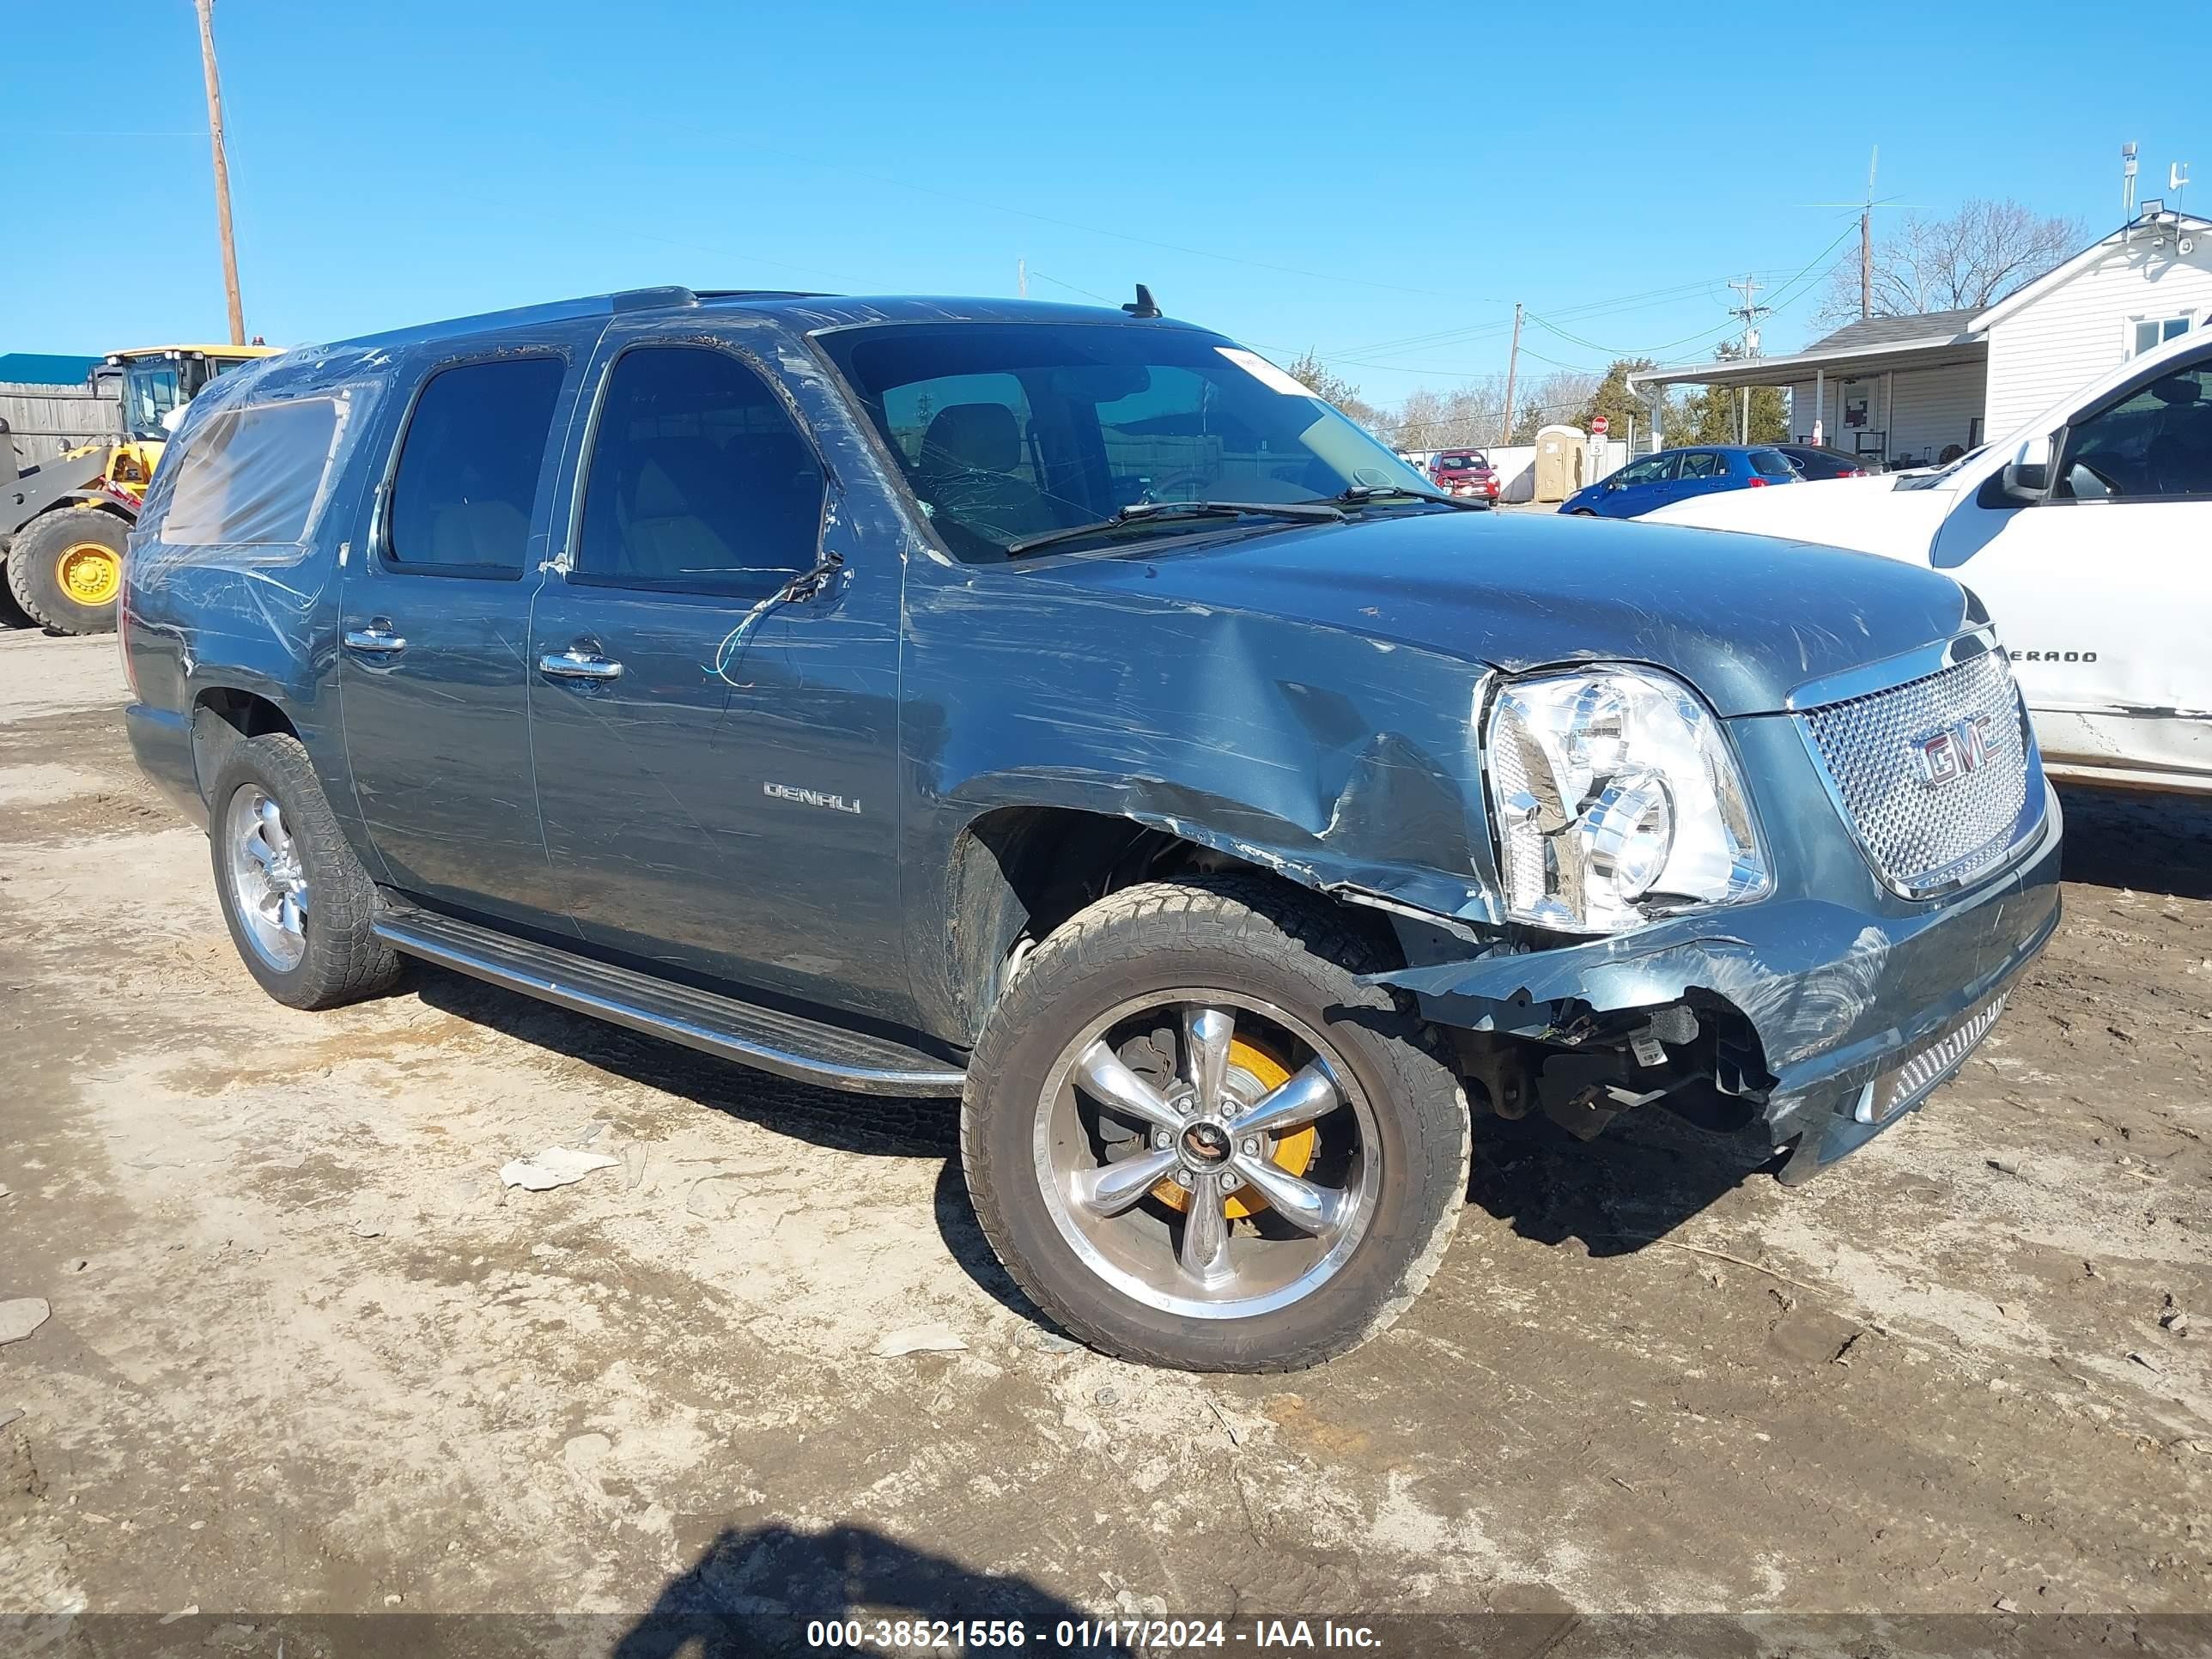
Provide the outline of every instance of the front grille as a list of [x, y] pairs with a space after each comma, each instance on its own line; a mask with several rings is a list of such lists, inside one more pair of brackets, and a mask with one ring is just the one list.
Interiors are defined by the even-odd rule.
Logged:
[[2023, 811], [2027, 787], [2027, 746], [2020, 702], [2002, 651], [1992, 650], [1925, 678], [1812, 710], [1800, 716], [1822, 767], [1875, 866], [1893, 889], [1922, 896], [1966, 879], [2005, 854]]

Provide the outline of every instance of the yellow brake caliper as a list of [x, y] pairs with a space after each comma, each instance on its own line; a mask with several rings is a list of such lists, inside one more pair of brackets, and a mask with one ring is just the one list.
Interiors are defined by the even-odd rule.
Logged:
[[[1235, 1083], [1240, 1072], [1258, 1086], [1249, 1098], [1255, 1101], [1288, 1080], [1290, 1072], [1270, 1054], [1238, 1036], [1232, 1039], [1229, 1056], [1230, 1081]], [[1318, 1138], [1315, 1125], [1306, 1124], [1276, 1139], [1269, 1160], [1291, 1175], [1303, 1175], [1313, 1160]], [[1265, 1198], [1249, 1186], [1226, 1199], [1224, 1213], [1231, 1219], [1243, 1218], [1268, 1206]], [[1187, 1209], [1190, 1195], [1185, 1188], [1171, 1177], [1154, 1188], [1152, 1195], [1177, 1211]]]
[[121, 586], [121, 562], [113, 550], [102, 544], [87, 541], [69, 545], [58, 556], [56, 571], [58, 586], [76, 604], [97, 607], [114, 601]]

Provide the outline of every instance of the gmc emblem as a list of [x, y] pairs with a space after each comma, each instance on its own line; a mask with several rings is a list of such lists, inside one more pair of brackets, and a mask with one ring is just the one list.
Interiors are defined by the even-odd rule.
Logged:
[[1978, 714], [1963, 719], [1941, 731], [1914, 740], [1912, 747], [1924, 782], [1932, 787], [1942, 786], [1978, 770], [1986, 759], [1990, 748], [1991, 720], [1987, 714]]

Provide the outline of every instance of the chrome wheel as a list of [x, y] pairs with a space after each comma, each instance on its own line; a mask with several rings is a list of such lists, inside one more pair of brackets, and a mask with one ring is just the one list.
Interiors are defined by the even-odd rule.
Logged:
[[308, 907], [308, 886], [300, 854], [278, 803], [261, 787], [247, 782], [234, 791], [222, 821], [230, 896], [247, 943], [269, 966], [287, 974], [297, 967], [305, 954]]
[[1081, 1260], [1103, 1279], [1147, 1306], [1179, 1316], [1237, 1319], [1266, 1313], [1308, 1297], [1342, 1269], [1368, 1228], [1381, 1184], [1374, 1111], [1342, 1057], [1323, 1036], [1280, 1009], [1253, 999], [1196, 988], [1156, 994], [1120, 1006], [1082, 1030], [1049, 1070], [1038, 1102], [1034, 1139], [1035, 1170], [1054, 1224]]

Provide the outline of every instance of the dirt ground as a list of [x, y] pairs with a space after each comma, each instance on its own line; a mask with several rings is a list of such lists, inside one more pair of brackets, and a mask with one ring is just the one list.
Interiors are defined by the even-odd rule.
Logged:
[[[47, 1322], [0, 1351], [0, 1612], [644, 1612], [704, 1596], [773, 1610], [994, 1586], [1091, 1613], [1528, 1610], [2206, 1613], [2212, 1598], [2212, 808], [2071, 794], [2065, 926], [1978, 1056], [1924, 1110], [1796, 1193], [1749, 1170], [1761, 1152], [1651, 1116], [1585, 1148], [1549, 1133], [1484, 1133], [1456, 1244], [1427, 1296], [1384, 1338], [1316, 1373], [1209, 1379], [1125, 1367], [1054, 1337], [997, 1270], [969, 1216], [945, 1105], [870, 1103], [781, 1083], [419, 966], [398, 996], [331, 1015], [295, 1014], [260, 995], [234, 957], [212, 897], [206, 846], [134, 770], [114, 641], [0, 634], [0, 1297], [49, 1300]], [[505, 1190], [497, 1172], [512, 1158], [587, 1143], [622, 1163], [556, 1191]], [[940, 1322], [964, 1349], [874, 1358], [885, 1334]]]

